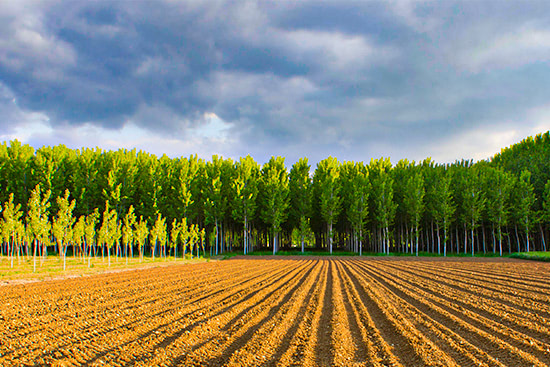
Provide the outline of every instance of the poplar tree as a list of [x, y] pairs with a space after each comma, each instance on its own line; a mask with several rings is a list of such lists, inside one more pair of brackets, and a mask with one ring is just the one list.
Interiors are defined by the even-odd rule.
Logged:
[[406, 182], [404, 197], [404, 202], [408, 216], [410, 221], [411, 227], [415, 229], [415, 244], [416, 256], [418, 256], [419, 248], [419, 226], [424, 208], [424, 203], [423, 199], [425, 194], [423, 175], [415, 168], [413, 162], [413, 166], [409, 170], [409, 176]]
[[96, 248], [96, 226], [98, 222], [99, 218], [99, 212], [96, 207], [93, 212], [87, 215], [85, 221], [85, 226], [84, 230], [85, 234], [85, 241], [89, 252], [88, 257], [88, 267], [92, 266], [91, 265], [92, 250], [94, 250], [94, 254], [97, 255]]
[[235, 169], [236, 173], [235, 178], [232, 184], [232, 215], [235, 220], [243, 223], [243, 251], [245, 255], [252, 250], [249, 245], [249, 226], [250, 220], [254, 217], [257, 207], [256, 202], [258, 191], [259, 166], [249, 154], [245, 158], [241, 158], [235, 165]]
[[[167, 237], [166, 234], [166, 229], [165, 218], [163, 218], [161, 214], [158, 214], [154, 225], [150, 232], [151, 238], [152, 248], [153, 246], [152, 255], [154, 262], [155, 250], [158, 243], [159, 246], [159, 250], [165, 247]], [[162, 257], [162, 251], [160, 255]]]
[[[485, 173], [485, 187], [488, 218], [493, 227], [493, 238], [495, 238], [494, 227], [496, 227], [497, 235], [498, 239], [499, 255], [502, 256], [502, 227], [508, 223], [509, 209], [508, 204], [513, 183], [513, 181], [510, 174], [498, 168], [489, 167]], [[494, 242], [493, 244], [493, 249], [496, 247]]]
[[178, 235], [182, 244], [183, 259], [185, 259], [189, 237], [190, 234], [189, 231], [186, 218], [182, 218], [182, 219], [179, 226]]
[[52, 231], [57, 241], [59, 248], [59, 253], [63, 258], [63, 270], [66, 270], [66, 252], [70, 242], [73, 237], [72, 231], [75, 220], [73, 213], [76, 204], [76, 200], [69, 201], [70, 192], [67, 188], [64, 197], [58, 197], [57, 199], [58, 211], [52, 226]]
[[[82, 261], [85, 262], [86, 252], [86, 248], [82, 246], [85, 244], [84, 238], [85, 236], [85, 216], [81, 215], [74, 225], [72, 233], [73, 235], [72, 239], [72, 243], [77, 245], [82, 255]], [[73, 256], [77, 256], [74, 254], [73, 252]]]
[[364, 223], [368, 215], [368, 205], [370, 186], [367, 169], [362, 162], [357, 163], [349, 162], [345, 164], [348, 168], [346, 172], [345, 184], [346, 188], [345, 192], [347, 207], [347, 217], [353, 229], [353, 233], [357, 235], [358, 245], [358, 251], [360, 256], [362, 255], [363, 239], [363, 231]]
[[312, 200], [312, 181], [310, 177], [310, 171], [311, 167], [308, 163], [308, 158], [301, 158], [291, 167], [289, 178], [290, 216], [297, 227], [300, 238], [301, 248], [301, 252], [304, 253], [304, 239], [311, 231], [309, 223], [309, 218], [311, 210]]
[[193, 258], [193, 249], [196, 244], [197, 246], [197, 259], [200, 255], [199, 254], [199, 246], [197, 242], [199, 237], [198, 228], [197, 224], [192, 224], [189, 228], [189, 235], [188, 233], [191, 258]]
[[[472, 257], [475, 253], [475, 249], [474, 232], [478, 225], [481, 218], [486, 200], [482, 188], [479, 170], [474, 167], [466, 171], [466, 180], [464, 186], [464, 190], [462, 194], [462, 202], [464, 211], [464, 215], [467, 220], [467, 225], [470, 231], [472, 251]], [[468, 251], [465, 245], [465, 253]]]
[[174, 218], [174, 219], [171, 226], [170, 237], [170, 248], [174, 248], [174, 256], [176, 260], [177, 258], [177, 246], [179, 239], [180, 228], [180, 224], [178, 223], [176, 218]]
[[40, 245], [49, 241], [49, 235], [51, 227], [48, 217], [47, 211], [50, 206], [49, 199], [52, 191], [48, 190], [42, 197], [41, 192], [40, 184], [37, 184], [34, 190], [32, 190], [28, 205], [27, 224], [30, 236], [33, 242], [33, 272], [36, 272], [36, 261], [37, 251]]
[[451, 173], [443, 167], [441, 168], [435, 168], [437, 171], [434, 183], [432, 207], [436, 224], [438, 240], [438, 256], [440, 253], [441, 248], [440, 233], [440, 229], [443, 228], [443, 255], [446, 256], [447, 250], [448, 233], [453, 216], [455, 211], [455, 207], [452, 196], [451, 181]]
[[369, 166], [369, 176], [372, 188], [371, 197], [373, 205], [374, 218], [382, 233], [380, 237], [383, 253], [389, 254], [389, 228], [393, 221], [397, 205], [393, 199], [394, 192], [393, 187], [394, 181], [388, 172], [391, 168], [391, 163], [389, 159], [380, 159], [378, 160], [372, 159]]
[[16, 239], [17, 233], [19, 228], [18, 224], [22, 216], [21, 208], [20, 204], [15, 205], [13, 201], [14, 197], [14, 193], [10, 193], [8, 201], [4, 203], [4, 207], [2, 211], [3, 220], [2, 225], [2, 237], [7, 244], [8, 248], [7, 248], [9, 257], [10, 257], [11, 268], [13, 268], [13, 261], [15, 250], [19, 243]]
[[284, 163], [285, 159], [282, 157], [274, 157], [272, 156], [268, 163], [264, 164], [262, 168], [262, 174], [260, 183], [262, 196], [262, 207], [261, 216], [264, 221], [270, 228], [273, 235], [273, 255], [278, 251], [278, 237], [281, 225], [285, 220], [287, 216], [289, 187], [288, 174]]
[[110, 268], [110, 255], [111, 249], [118, 239], [118, 235], [117, 232], [119, 231], [117, 222], [118, 220], [117, 215], [115, 209], [110, 209], [109, 201], [105, 201], [105, 210], [103, 214], [103, 218], [102, 225], [99, 232], [99, 237], [101, 242], [106, 246], [108, 255], [108, 265]]
[[216, 155], [212, 156], [212, 161], [206, 164], [206, 184], [203, 189], [203, 194], [205, 198], [205, 208], [204, 206], [206, 220], [207, 224], [214, 224], [215, 228], [215, 254], [218, 255], [219, 249], [219, 241], [220, 235], [219, 230], [220, 222], [223, 217], [223, 209], [224, 209], [222, 193], [222, 181], [221, 177], [222, 173], [222, 159]]
[[531, 172], [527, 170], [523, 170], [517, 182], [517, 186], [516, 188], [517, 192], [516, 196], [518, 199], [516, 203], [517, 213], [521, 227], [525, 233], [526, 243], [526, 251], [529, 252], [530, 248], [529, 233], [532, 225], [533, 207], [536, 199], [535, 197], [533, 185], [531, 183]]
[[128, 211], [123, 220], [122, 235], [122, 241], [125, 251], [126, 259], [126, 263], [128, 263], [128, 255], [129, 249], [132, 253], [131, 254], [133, 257], [134, 227], [136, 222], [136, 218], [133, 205], [130, 205]]
[[340, 195], [340, 185], [339, 183], [340, 165], [337, 159], [332, 157], [328, 157], [318, 163], [314, 177], [314, 181], [317, 185], [319, 189], [320, 214], [326, 224], [329, 251], [332, 255], [333, 243], [333, 226], [337, 219], [340, 212], [342, 199]]
[[[147, 221], [143, 219], [143, 216], [140, 216], [140, 219], [135, 228], [135, 233], [134, 233], [136, 241], [138, 244], [140, 260], [140, 263], [143, 259], [144, 249], [146, 240], [149, 235], [149, 230], [147, 226]], [[153, 256], [154, 258], [154, 253]]]

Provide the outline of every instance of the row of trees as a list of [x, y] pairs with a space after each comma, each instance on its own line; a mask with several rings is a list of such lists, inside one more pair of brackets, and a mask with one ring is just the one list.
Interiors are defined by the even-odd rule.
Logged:
[[[112, 217], [112, 228], [122, 223], [130, 211], [151, 229], [160, 220], [206, 229], [205, 240], [210, 250], [216, 254], [238, 247], [246, 253], [256, 248], [271, 248], [275, 254], [280, 248], [289, 246], [326, 248], [330, 252], [335, 248], [359, 252], [431, 252], [445, 254], [449, 251], [456, 253], [495, 252], [546, 249], [545, 239], [550, 219], [550, 134], [545, 133], [504, 150], [489, 161], [458, 161], [452, 164], [437, 164], [428, 159], [418, 163], [402, 160], [393, 166], [389, 159], [372, 159], [368, 165], [361, 162], [342, 162], [330, 157], [318, 163], [314, 171], [305, 157], [287, 169], [284, 158], [274, 157], [261, 166], [250, 155], [235, 161], [214, 156], [209, 162], [193, 156], [186, 158], [159, 157], [136, 150], [103, 151], [99, 149], [70, 150], [63, 146], [35, 149], [15, 141], [0, 145], [0, 199], [20, 206], [23, 212], [30, 213], [33, 209], [31, 188], [39, 185], [43, 192], [51, 192], [52, 197], [66, 198], [65, 190], [69, 190], [74, 200], [71, 217], [85, 220], [90, 216], [103, 216], [102, 225]], [[53, 221], [60, 210], [67, 210], [65, 201], [55, 200], [43, 209], [43, 216]], [[141, 248], [135, 241], [128, 251]], [[66, 223], [59, 223], [58, 228], [67, 228]], [[57, 246], [64, 249], [66, 241]], [[34, 228], [27, 219], [27, 227]]]
[[57, 212], [50, 218], [49, 214], [51, 191], [44, 192], [38, 183], [31, 193], [27, 206], [28, 210], [25, 217], [21, 209], [22, 205], [14, 203], [14, 195], [10, 194], [8, 201], [1, 208], [0, 232], [3, 244], [1, 252], [9, 257], [13, 268], [14, 258], [24, 256], [33, 258], [33, 271], [36, 271], [37, 258], [42, 262], [47, 256], [49, 248], [54, 248], [63, 260], [63, 267], [65, 271], [67, 250], [72, 245], [74, 257], [78, 256], [90, 266], [92, 256], [99, 257], [99, 250], [103, 259], [106, 251], [109, 267], [111, 263], [111, 252], [120, 257], [133, 257], [136, 247], [141, 261], [148, 243], [153, 260], [158, 250], [161, 256], [167, 257], [167, 250], [178, 258], [178, 248], [182, 248], [184, 258], [189, 251], [191, 258], [195, 250], [198, 257], [204, 250], [205, 229], [200, 230], [196, 224], [188, 225], [186, 218], [173, 220], [169, 235], [165, 217], [158, 213], [151, 229], [142, 215], [138, 221], [132, 204], [123, 218], [118, 216], [115, 209], [110, 208], [109, 200], [105, 202], [102, 219], [97, 208], [87, 215], [82, 215], [77, 219], [73, 212], [76, 205], [75, 199], [70, 200], [70, 192], [66, 189], [64, 196], [56, 198]]

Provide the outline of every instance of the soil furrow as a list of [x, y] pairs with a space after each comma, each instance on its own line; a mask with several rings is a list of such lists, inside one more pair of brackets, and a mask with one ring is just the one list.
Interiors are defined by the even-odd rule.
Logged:
[[[476, 345], [483, 345], [488, 354], [501, 361], [506, 361], [512, 365], [535, 365], [544, 366], [541, 362], [533, 356], [510, 344], [510, 338], [500, 339], [495, 337], [484, 329], [479, 323], [472, 325], [472, 318], [464, 314], [464, 310], [459, 310], [451, 304], [438, 301], [416, 288], [409, 288], [401, 283], [398, 277], [389, 279], [377, 271], [372, 269], [369, 265], [365, 265], [363, 269], [373, 280], [380, 283], [390, 292], [394, 294], [423, 313], [428, 317], [437, 321], [442, 324], [452, 324], [455, 330], [460, 330], [459, 334], [467, 340]], [[426, 298], [430, 299], [429, 303]]]
[[352, 258], [271, 256], [267, 257], [239, 257], [225, 261], [188, 265], [180, 265], [0, 287], [0, 366], [79, 365], [102, 366], [335, 366], [537, 366], [550, 365], [550, 264], [501, 259]]
[[307, 306], [304, 302], [314, 289], [314, 283], [320, 281], [319, 274], [321, 267], [315, 264], [310, 274], [301, 282], [300, 287], [293, 292], [291, 296], [273, 316], [266, 322], [261, 325], [243, 347], [233, 353], [227, 363], [228, 366], [236, 366], [241, 365], [243, 361], [253, 361], [264, 366], [274, 364], [276, 359], [275, 355], [277, 351], [285, 347], [285, 341], [292, 339], [294, 335], [290, 330], [292, 326], [297, 326], [297, 317], [300, 311], [304, 310]]
[[[222, 320], [210, 319], [210, 330], [198, 330], [200, 339], [207, 339], [204, 343], [197, 344], [188, 351], [181, 361], [183, 365], [209, 365], [214, 366], [221, 365], [230, 358], [232, 354], [256, 332], [263, 323], [271, 319], [275, 313], [279, 310], [284, 302], [289, 299], [294, 291], [300, 286], [300, 282], [311, 273], [314, 264], [309, 263], [301, 267], [294, 267], [280, 283], [280, 287], [264, 296], [261, 302], [257, 299], [251, 299], [242, 306], [249, 305], [249, 309], [237, 318], [233, 314], [238, 314], [238, 310], [224, 314]], [[303, 270], [307, 265], [307, 271]]]
[[[434, 297], [443, 298], [448, 301], [459, 306], [466, 307], [483, 317], [499, 324], [496, 328], [500, 330], [503, 326], [512, 331], [518, 333], [520, 340], [528, 337], [538, 341], [542, 343], [546, 340], [550, 340], [550, 329], [545, 326], [546, 320], [538, 314], [530, 312], [525, 312], [499, 303], [491, 302], [472, 291], [464, 291], [460, 288], [450, 286], [450, 290], [437, 279], [432, 280], [426, 279], [419, 281], [418, 277], [413, 274], [404, 273], [394, 269], [393, 271], [400, 275], [400, 279], [407, 282], [411, 286], [433, 295]], [[522, 338], [520, 334], [526, 335]], [[528, 342], [533, 342], [530, 338]]]
[[382, 337], [392, 348], [392, 352], [398, 359], [401, 364], [408, 366], [430, 364], [425, 358], [432, 353], [433, 349], [428, 347], [419, 339], [418, 335], [410, 335], [411, 325], [399, 315], [396, 309], [386, 301], [383, 295], [372, 286], [353, 266], [349, 266], [346, 270], [359, 293], [362, 301], [365, 305], [374, 323], [376, 328], [380, 333]]
[[479, 298], [483, 298], [487, 300], [497, 307], [505, 307], [509, 312], [520, 313], [519, 316], [523, 316], [527, 311], [529, 318], [534, 314], [538, 317], [547, 319], [549, 321], [539, 320], [542, 322], [550, 322], [550, 306], [541, 302], [537, 302], [532, 299], [524, 300], [517, 297], [506, 297], [503, 293], [487, 289], [482, 282], [477, 282], [470, 284], [462, 280], [461, 281], [439, 276], [439, 273], [431, 273], [427, 272], [422, 269], [411, 270], [407, 267], [399, 268], [393, 265], [387, 264], [383, 265], [390, 267], [396, 271], [405, 272], [413, 277], [423, 279], [431, 284], [436, 284], [434, 282], [443, 286], [452, 288], [460, 292], [465, 292]]

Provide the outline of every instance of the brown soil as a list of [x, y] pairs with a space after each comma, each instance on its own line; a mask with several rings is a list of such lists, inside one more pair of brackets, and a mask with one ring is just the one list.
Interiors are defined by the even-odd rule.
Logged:
[[237, 258], [225, 261], [155, 268], [33, 283], [0, 286], [0, 366], [72, 365], [111, 366], [498, 366], [550, 366], [550, 264], [502, 259], [454, 259], [279, 257]]

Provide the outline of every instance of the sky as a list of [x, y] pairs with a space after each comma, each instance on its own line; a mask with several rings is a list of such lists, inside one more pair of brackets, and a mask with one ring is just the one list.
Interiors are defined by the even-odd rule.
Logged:
[[308, 157], [312, 165], [331, 155], [342, 161], [368, 161], [372, 158], [390, 157], [393, 163], [405, 158], [418, 161], [430, 157], [441, 164], [463, 159], [485, 160], [511, 144], [550, 129], [550, 1], [343, 1], [212, 1], [200, 0], [178, 1], [37, 1], [0, 1], [0, 141], [18, 140], [36, 147], [63, 144], [70, 148], [97, 147], [104, 149], [133, 148], [171, 157], [197, 155], [208, 160], [214, 153], [234, 160], [249, 154], [259, 163], [264, 163], [272, 156], [284, 156], [289, 167], [301, 157]]

